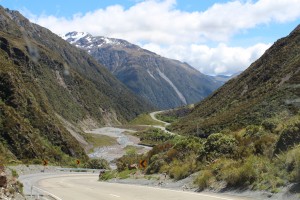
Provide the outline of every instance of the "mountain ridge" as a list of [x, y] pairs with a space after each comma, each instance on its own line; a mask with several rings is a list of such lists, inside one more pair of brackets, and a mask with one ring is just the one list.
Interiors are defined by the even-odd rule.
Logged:
[[222, 84], [222, 82], [217, 81], [213, 78], [201, 73], [186, 63], [171, 59], [165, 58], [157, 54], [130, 43], [124, 40], [100, 36], [94, 37], [90, 34], [86, 33], [71, 32], [62, 37], [67, 41], [79, 48], [86, 50], [91, 55], [100, 63], [107, 67], [115, 76], [136, 94], [146, 99], [160, 109], [166, 109], [193, 103], [197, 102], [205, 97]]
[[76, 48], [47, 29], [32, 23], [18, 12], [0, 7], [0, 54], [1, 58], [0, 81], [1, 88], [0, 93], [0, 128], [1, 154], [20, 160], [35, 159], [48, 159], [54, 162], [61, 161], [66, 162], [74, 157], [88, 159], [79, 142], [71, 133], [66, 123], [72, 124], [76, 129], [78, 135], [82, 134], [82, 130], [105, 125], [120, 124], [135, 118], [139, 114], [154, 109], [151, 105], [139, 97], [137, 97], [120, 82], [104, 67], [98, 63], [84, 51]]

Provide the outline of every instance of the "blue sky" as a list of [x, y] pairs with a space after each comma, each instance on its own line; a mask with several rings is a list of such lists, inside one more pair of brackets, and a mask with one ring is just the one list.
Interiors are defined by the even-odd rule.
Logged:
[[[124, 8], [128, 8], [132, 6], [141, 1], [142, 0], [91, 0], [87, 1], [73, 0], [62, 0], [64, 1], [58, 0], [45, 1], [35, 0], [1, 0], [1, 5], [8, 8], [16, 10], [20, 10], [27, 9], [33, 13], [38, 15], [43, 14], [48, 14], [59, 16], [72, 17], [72, 15], [79, 12], [83, 13], [95, 10], [101, 8], [105, 8], [105, 7], [118, 4], [124, 6]], [[216, 3], [228, 2], [228, 0], [177, 0], [177, 6], [180, 10], [191, 11], [195, 11], [204, 10]]]
[[278, 39], [287, 35], [300, 23], [300, 0], [91, 0], [87, 1], [71, 0], [60, 1], [56, 0], [47, 1], [33, 0], [0, 0], [0, 4], [8, 9], [18, 10], [32, 21], [48, 28], [59, 35], [71, 31], [82, 31], [97, 35], [125, 39], [164, 56], [187, 62], [204, 73], [213, 75], [218, 74], [231, 74], [245, 69], [254, 61], [272, 44]]

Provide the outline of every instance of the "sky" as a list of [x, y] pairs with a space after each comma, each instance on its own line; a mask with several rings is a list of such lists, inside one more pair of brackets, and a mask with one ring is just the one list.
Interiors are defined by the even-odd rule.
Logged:
[[257, 59], [278, 39], [288, 35], [300, 22], [300, 0], [92, 0], [86, 1], [72, 0], [53, 0], [49, 1], [33, 0], [0, 0], [0, 5], [13, 10], [18, 10], [31, 21], [47, 28], [53, 32], [61, 35], [73, 31], [87, 32], [95, 36], [103, 36], [123, 39], [166, 57], [186, 62], [203, 73], [211, 75], [230, 75], [246, 69], [253, 62]]

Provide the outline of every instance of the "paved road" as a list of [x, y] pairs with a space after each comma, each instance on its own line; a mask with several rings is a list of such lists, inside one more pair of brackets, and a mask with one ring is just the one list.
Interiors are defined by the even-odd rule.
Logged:
[[166, 132], [167, 133], [171, 134], [172, 135], [176, 134], [167, 130], [166, 129], [167, 126], [171, 124], [160, 120], [156, 118], [156, 115], [160, 113], [165, 112], [165, 110], [161, 111], [158, 111], [150, 113], [151, 118], [154, 120], [164, 124], [164, 126], [160, 126], [156, 125], [152, 127], [158, 128]]
[[162, 111], [158, 111], [150, 113], [151, 118], [156, 121], [160, 122], [164, 124], [164, 126], [167, 126], [171, 124], [164, 121], [162, 121], [156, 118], [156, 115], [160, 113], [165, 112], [165, 110]]
[[222, 196], [207, 194], [188, 192], [179, 191], [157, 188], [133, 185], [113, 183], [99, 182], [97, 175], [61, 175], [63, 176], [51, 177], [45, 177], [45, 179], [40, 180], [37, 184], [38, 187], [51, 193], [64, 200], [97, 200], [101, 199], [108, 200], [114, 200], [118, 199], [123, 200], [151, 200], [155, 199], [162, 200], [184, 200], [182, 199], [192, 200], [246, 200], [246, 198], [236, 197]]

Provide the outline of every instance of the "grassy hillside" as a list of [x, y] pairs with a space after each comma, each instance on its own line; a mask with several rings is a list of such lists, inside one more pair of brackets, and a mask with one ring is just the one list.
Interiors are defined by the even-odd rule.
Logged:
[[41, 159], [47, 158], [54, 161], [68, 160], [69, 156], [86, 159], [87, 157], [77, 141], [64, 126], [66, 122], [77, 126], [86, 128], [110, 124], [120, 124], [134, 118], [139, 114], [152, 108], [148, 103], [134, 95], [105, 69], [84, 52], [77, 49], [46, 29], [31, 23], [17, 12], [6, 10], [0, 7], [0, 60], [1, 64], [0, 73], [0, 137], [2, 153], [6, 156], [23, 160], [36, 158]]
[[280, 115], [280, 113], [288, 113], [289, 116], [294, 116], [299, 110], [299, 101], [300, 89], [299, 91], [300, 72], [299, 68], [300, 64], [300, 27], [297, 27], [290, 35], [277, 41], [270, 49], [266, 51], [264, 55], [250, 66], [246, 71], [237, 77], [231, 80], [213, 94], [197, 105], [189, 116], [172, 125], [171, 129], [178, 132], [188, 134], [194, 134], [200, 131], [200, 136], [205, 137], [212, 133], [220, 131], [225, 128], [232, 130], [237, 130], [251, 124], [258, 125], [265, 122], [270, 118]]

